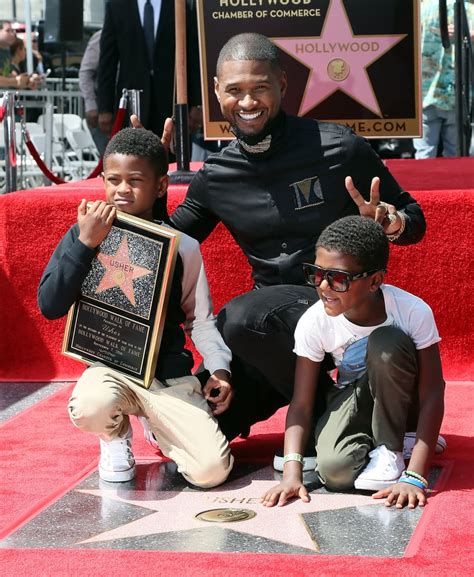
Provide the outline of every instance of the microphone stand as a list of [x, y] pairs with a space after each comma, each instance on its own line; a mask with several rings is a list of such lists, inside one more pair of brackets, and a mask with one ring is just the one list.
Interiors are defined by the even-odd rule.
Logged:
[[175, 0], [175, 31], [176, 53], [176, 87], [177, 101], [174, 108], [174, 118], [176, 133], [176, 140], [175, 145], [177, 164], [177, 170], [169, 174], [171, 183], [185, 184], [190, 183], [195, 173], [190, 170], [190, 156], [188, 118], [186, 63], [186, 7], [185, 0]]

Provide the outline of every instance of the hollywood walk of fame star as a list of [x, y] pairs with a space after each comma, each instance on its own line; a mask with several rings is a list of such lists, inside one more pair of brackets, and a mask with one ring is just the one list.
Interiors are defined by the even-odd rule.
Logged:
[[333, 93], [340, 90], [379, 116], [382, 114], [366, 68], [402, 40], [407, 34], [385, 35], [355, 36], [350, 23], [342, 0], [331, 0], [320, 37], [287, 38], [272, 38], [273, 42], [280, 48], [309, 68], [310, 72], [298, 115], [303, 116]]
[[154, 271], [139, 266], [132, 263], [129, 254], [129, 249], [126, 235], [124, 235], [115, 255], [110, 255], [100, 252], [97, 254], [97, 258], [105, 269], [105, 273], [100, 282], [95, 292], [99, 293], [116, 286], [121, 290], [133, 306], [136, 306], [133, 284], [133, 280], [152, 273]]
[[[237, 488], [230, 483], [209, 491], [173, 491], [155, 492], [152, 500], [127, 499], [106, 491], [82, 489], [77, 491], [83, 493], [103, 497], [151, 510], [155, 512], [140, 519], [124, 524], [80, 542], [79, 544], [98, 543], [119, 539], [204, 528], [211, 526], [281, 542], [288, 545], [307, 549], [316, 554], [319, 549], [314, 537], [304, 521], [303, 514], [357, 506], [376, 505], [381, 503], [365, 495], [329, 493], [313, 493], [309, 504], [298, 499], [286, 506], [269, 508], [261, 505], [259, 499], [264, 492], [276, 484], [275, 480], [257, 480], [251, 472], [241, 479]], [[228, 508], [249, 509], [256, 512], [256, 516], [250, 520], [228, 523], [210, 523], [195, 518], [196, 514], [206, 509]]]

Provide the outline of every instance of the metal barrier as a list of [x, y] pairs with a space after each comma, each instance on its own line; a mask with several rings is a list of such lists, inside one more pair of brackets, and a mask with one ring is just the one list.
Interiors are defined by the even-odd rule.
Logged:
[[[14, 126], [22, 120], [33, 122], [40, 118], [45, 135], [42, 156], [47, 167], [57, 171], [59, 165], [62, 176], [68, 177], [64, 170], [68, 165], [68, 150], [65, 140], [65, 129], [63, 123], [58, 124], [63, 127], [58, 135], [53, 121], [56, 115], [73, 114], [83, 119], [85, 115], [83, 98], [78, 88], [78, 78], [67, 79], [47, 78], [43, 82], [43, 88], [38, 90], [5, 91], [2, 99], [9, 111], [4, 119], [3, 136], [0, 140], [0, 193], [29, 188], [33, 185], [50, 184], [49, 180], [41, 176], [36, 168], [32, 167], [23, 138], [18, 138]], [[59, 86], [65, 86], [67, 90], [60, 90]], [[18, 159], [12, 156], [14, 152], [18, 154]], [[17, 172], [17, 165], [21, 169]]]
[[[8, 91], [4, 92], [0, 109], [0, 122], [4, 119], [4, 142], [0, 144], [0, 151], [7, 152], [0, 167], [0, 193], [54, 183], [59, 184], [69, 180], [78, 180], [97, 177], [102, 169], [102, 161], [91, 136], [88, 140], [83, 116], [76, 113], [82, 104], [82, 97], [80, 93], [71, 91]], [[127, 108], [130, 114], [140, 115], [140, 90], [124, 88], [111, 132], [112, 136], [118, 132], [122, 126]], [[28, 109], [33, 108], [43, 111], [38, 117], [39, 123], [25, 121]], [[18, 183], [16, 152], [20, 153], [20, 166], [19, 181]], [[86, 161], [83, 155], [84, 150], [88, 150], [92, 158]], [[58, 158], [58, 145], [61, 152], [61, 158]], [[33, 128], [37, 136], [34, 143]], [[31, 156], [27, 157], [27, 149]]]

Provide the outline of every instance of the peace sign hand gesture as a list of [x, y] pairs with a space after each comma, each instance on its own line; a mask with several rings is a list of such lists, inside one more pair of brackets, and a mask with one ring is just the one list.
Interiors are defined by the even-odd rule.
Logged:
[[373, 219], [382, 225], [386, 234], [392, 235], [399, 230], [402, 224], [400, 215], [399, 215], [395, 206], [384, 202], [380, 202], [380, 177], [374, 177], [371, 182], [370, 195], [369, 201], [366, 201], [355, 187], [351, 176], [345, 177], [345, 185], [349, 194], [357, 206], [359, 210], [360, 215]]

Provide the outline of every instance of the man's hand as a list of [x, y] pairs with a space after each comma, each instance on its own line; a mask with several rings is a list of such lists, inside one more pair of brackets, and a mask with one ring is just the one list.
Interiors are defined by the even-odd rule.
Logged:
[[41, 77], [37, 73], [33, 73], [28, 78], [28, 88], [32, 90], [37, 90], [39, 87], [41, 83]]
[[110, 135], [112, 129], [113, 119], [113, 114], [110, 112], [101, 112], [98, 116], [98, 120], [99, 128], [104, 134], [109, 135]]
[[22, 73], [15, 76], [16, 86], [19, 90], [24, 90], [29, 88], [29, 84], [30, 76], [26, 73]]
[[389, 507], [395, 505], [397, 509], [401, 509], [407, 504], [409, 509], [414, 509], [418, 505], [423, 508], [428, 500], [424, 491], [416, 486], [406, 483], [400, 482], [373, 494], [372, 497], [376, 499], [386, 498], [385, 506]]
[[[166, 150], [169, 151], [172, 147], [172, 140], [174, 128], [174, 124], [173, 119], [169, 117], [165, 119], [163, 131], [161, 138], [161, 141]], [[137, 115], [132, 114], [130, 117], [130, 121], [133, 128], [144, 128], [140, 120]]]
[[225, 370], [216, 370], [209, 378], [202, 391], [205, 399], [207, 400], [211, 407], [212, 412], [214, 416], [221, 414], [229, 408], [234, 395], [230, 379], [230, 374]]
[[347, 176], [345, 180], [345, 185], [349, 194], [357, 206], [359, 210], [360, 215], [373, 219], [377, 222], [382, 225], [386, 234], [393, 234], [399, 230], [402, 224], [401, 218], [399, 215], [395, 206], [384, 202], [380, 202], [380, 194], [379, 190], [380, 184], [380, 180], [377, 176], [372, 179], [370, 193], [370, 199], [368, 203], [355, 187], [351, 177]]
[[310, 498], [308, 492], [301, 479], [293, 478], [289, 478], [269, 490], [262, 496], [261, 501], [262, 505], [268, 507], [272, 507], [276, 505], [283, 506], [287, 501], [293, 497], [298, 497], [305, 502], [309, 502]]
[[80, 231], [79, 240], [88, 247], [94, 249], [105, 239], [111, 228], [116, 215], [116, 207], [107, 204], [103, 201], [95, 201], [88, 210], [86, 200], [82, 199], [78, 208], [78, 222]]

